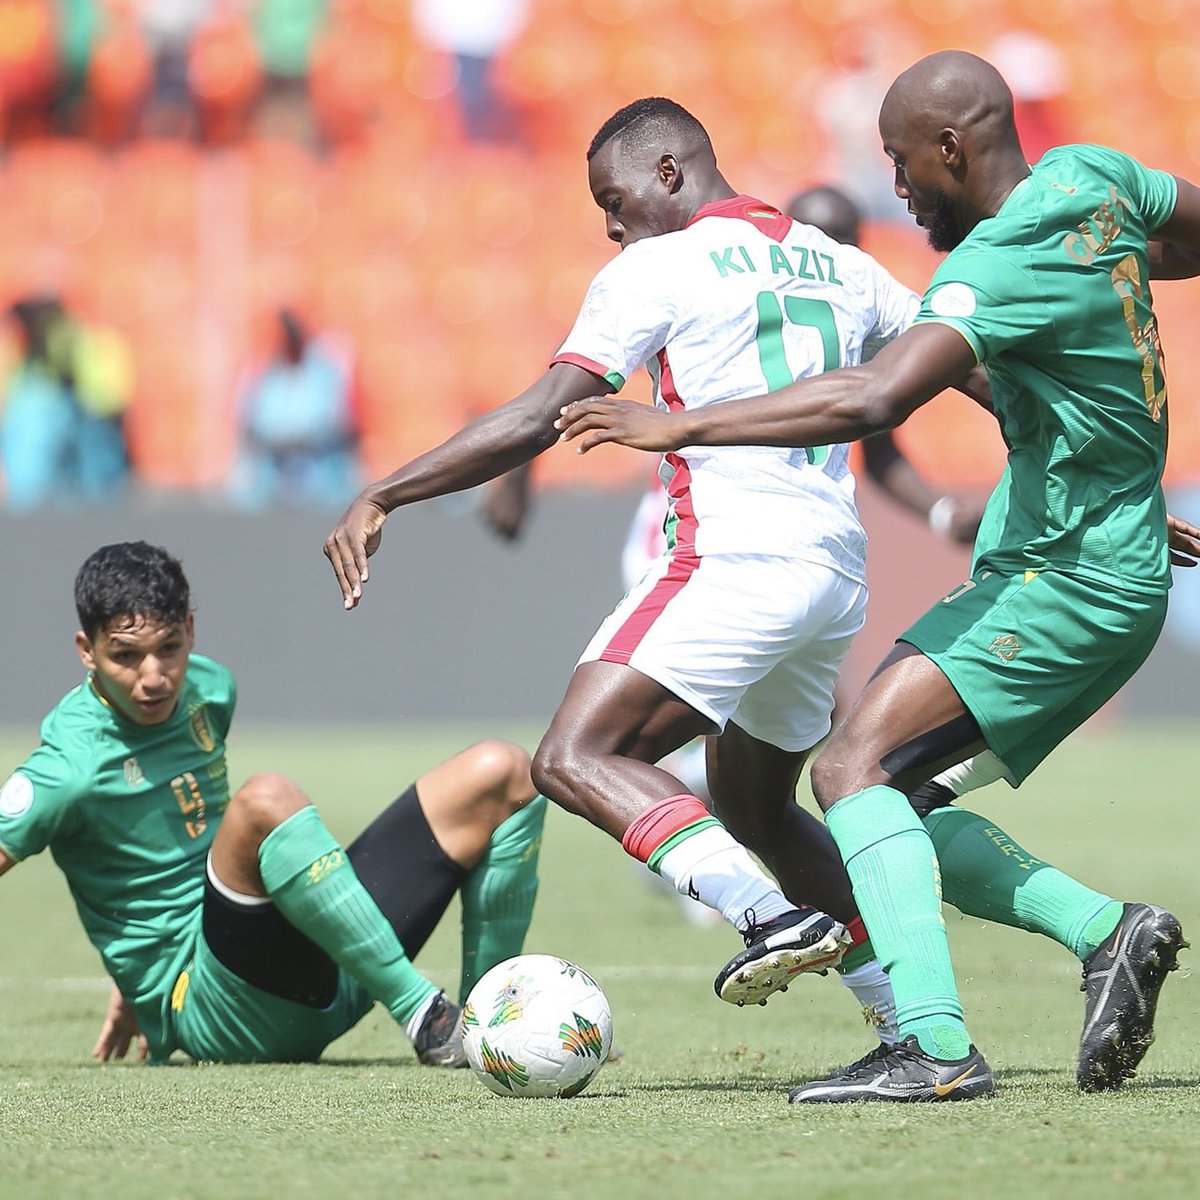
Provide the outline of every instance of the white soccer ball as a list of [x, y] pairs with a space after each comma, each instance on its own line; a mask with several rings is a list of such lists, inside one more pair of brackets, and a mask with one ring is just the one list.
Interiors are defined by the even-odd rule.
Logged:
[[463, 1010], [464, 1047], [473, 1072], [492, 1092], [509, 1097], [571, 1097], [579, 1094], [593, 1079], [609, 1056], [612, 1039], [611, 1011], [605, 993], [590, 975], [569, 961], [545, 954], [526, 954], [507, 959], [489, 970], [473, 987]]

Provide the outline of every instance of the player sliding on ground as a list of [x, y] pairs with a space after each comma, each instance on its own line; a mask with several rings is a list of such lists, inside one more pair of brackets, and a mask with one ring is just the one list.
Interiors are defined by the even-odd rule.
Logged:
[[465, 1067], [458, 1008], [411, 964], [456, 891], [462, 894], [462, 997], [493, 964], [520, 951], [532, 910], [545, 801], [535, 795], [524, 750], [498, 740], [480, 743], [424, 774], [345, 849], [328, 831], [310, 800], [284, 775], [255, 774], [230, 797], [224, 748], [236, 701], [234, 680], [227, 668], [194, 653], [188, 583], [178, 562], [160, 548], [136, 541], [103, 547], [86, 560], [76, 579], [77, 649], [89, 675], [42, 722], [42, 743], [0, 788], [0, 874], [48, 846], [64, 872], [86, 931], [114, 984], [108, 1015], [92, 1053], [99, 1060], [123, 1056], [136, 1039], [139, 1055], [161, 1063], [177, 1048], [198, 1061], [311, 1061], [380, 1001], [411, 1039], [420, 1062], [437, 1067]]
[[[585, 449], [609, 440], [654, 450], [703, 454], [718, 446], [819, 447], [893, 427], [979, 362], [985, 363], [1009, 454], [1008, 473], [988, 506], [972, 576], [906, 631], [812, 768], [813, 786], [854, 884], [855, 897], [893, 985], [902, 1042], [896, 1051], [871, 1055], [850, 1069], [794, 1089], [793, 1101], [972, 1098], [993, 1091], [992, 1073], [967, 1036], [941, 919], [937, 865], [949, 898], [965, 911], [1054, 936], [1084, 958], [1087, 1007], [1077, 1078], [1085, 1090], [1113, 1089], [1134, 1072], [1150, 1043], [1158, 992], [1184, 941], [1177, 918], [1154, 905], [1117, 903], [1073, 883], [1013, 846], [1035, 869], [1022, 882], [1009, 855], [994, 852], [995, 827], [966, 811], [938, 809], [921, 823], [908, 797], [926, 811], [993, 777], [1020, 784], [1052, 748], [1106, 702], [1145, 660], [1163, 624], [1171, 562], [1190, 563], [1200, 546], [1195, 528], [1167, 519], [1160, 484], [1167, 442], [1166, 390], [1148, 281], [1195, 274], [1200, 243], [1200, 189], [1096, 145], [1059, 148], [1030, 168], [1017, 141], [1010, 91], [992, 67], [970, 54], [946, 52], [921, 60], [893, 83], [880, 112], [880, 133], [895, 167], [895, 188], [937, 249], [952, 251], [932, 280], [915, 325], [864, 366], [800, 381], [769, 396], [672, 414], [602, 398], [566, 412], [560, 426]], [[921, 789], [940, 769], [966, 762], [965, 768]]]

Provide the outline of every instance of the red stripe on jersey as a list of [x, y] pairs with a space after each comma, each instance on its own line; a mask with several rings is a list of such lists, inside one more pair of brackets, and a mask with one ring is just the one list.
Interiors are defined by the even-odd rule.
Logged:
[[585, 356], [568, 352], [555, 356], [551, 361], [550, 365], [552, 366], [558, 363], [563, 363], [577, 366], [599, 377], [607, 382], [606, 378], [611, 370]]
[[[691, 482], [690, 469], [683, 457], [669, 452], [664, 458], [674, 471], [671, 480], [667, 487], [667, 493], [676, 522], [673, 554], [694, 555], [697, 522], [690, 487]], [[657, 355], [660, 371], [659, 388], [661, 397], [670, 412], [683, 411], [685, 406], [676, 389], [665, 347]]]
[[700, 207], [688, 223], [690, 225], [706, 217], [721, 217], [746, 220], [762, 233], [776, 242], [781, 242], [789, 233], [794, 221], [772, 206], [747, 195], [739, 195], [729, 199], [711, 202]]
[[[668, 570], [624, 622], [599, 657], [601, 661], [628, 663], [643, 637], [672, 598], [681, 590], [701, 562], [695, 553], [696, 519], [690, 489], [690, 471], [685, 460], [674, 453], [665, 456], [675, 471], [666, 490], [675, 516], [675, 541]], [[665, 348], [656, 355], [660, 369], [659, 388], [660, 394], [669, 411], [681, 411], [684, 405], [676, 390]]]
[[679, 593], [700, 563], [700, 559], [691, 554], [683, 556], [673, 552], [667, 571], [624, 622], [599, 656], [600, 661], [628, 664], [644, 636], [672, 598]]

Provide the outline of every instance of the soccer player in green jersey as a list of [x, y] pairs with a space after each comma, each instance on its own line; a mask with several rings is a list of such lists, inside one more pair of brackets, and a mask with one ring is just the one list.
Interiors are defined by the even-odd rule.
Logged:
[[483, 741], [424, 774], [345, 849], [328, 831], [308, 797], [286, 776], [260, 772], [230, 795], [224, 750], [237, 695], [228, 669], [195, 653], [188, 583], [177, 559], [141, 541], [103, 546], [87, 559], [76, 578], [77, 649], [89, 676], [45, 717], [41, 744], [0, 788], [0, 874], [48, 846], [69, 884], [83, 925], [114, 984], [108, 1013], [92, 1054], [100, 1060], [123, 1056], [136, 1038], [140, 1055], [161, 1063], [177, 1048], [197, 1060], [233, 1062], [312, 1060], [379, 1001], [405, 1030], [423, 1064], [465, 1067], [458, 1008], [411, 964], [456, 891], [462, 893], [462, 997], [484, 970], [520, 950], [532, 910], [545, 801], [534, 794], [526, 752], [503, 741]]
[[937, 53], [904, 72], [888, 92], [879, 115], [897, 191], [935, 246], [950, 253], [926, 292], [916, 323], [864, 366], [803, 380], [765, 396], [670, 415], [602, 398], [565, 410], [559, 428], [585, 450], [609, 440], [660, 452], [685, 445], [767, 444], [805, 447], [870, 435], [893, 426], [982, 362], [1009, 450], [1008, 473], [989, 506], [973, 574], [905, 632], [819, 758], [811, 773], [817, 798], [850, 874], [855, 898], [893, 985], [902, 1041], [889, 1052], [792, 1091], [794, 1102], [959, 1099], [991, 1094], [992, 1071], [967, 1037], [940, 914], [940, 888], [954, 859], [955, 888], [991, 905], [989, 916], [1075, 944], [1085, 964], [1086, 1015], [1077, 1080], [1086, 1091], [1119, 1087], [1144, 1056], [1163, 979], [1184, 943], [1177, 918], [1153, 905], [1114, 904], [1101, 897], [1075, 934], [1057, 928], [1076, 905], [1051, 875], [1040, 912], [1012, 881], [1010, 856], [978, 852], [985, 822], [966, 812], [934, 812], [925, 826], [908, 798], [945, 768], [969, 762], [1017, 785], [1140, 667], [1163, 626], [1171, 562], [1187, 564], [1200, 531], [1167, 518], [1159, 485], [1166, 451], [1166, 395], [1149, 279], [1195, 275], [1200, 254], [1200, 188], [1096, 145], [1059, 148], [1031, 168], [1018, 145], [1010, 91], [991, 65], [962, 52]]

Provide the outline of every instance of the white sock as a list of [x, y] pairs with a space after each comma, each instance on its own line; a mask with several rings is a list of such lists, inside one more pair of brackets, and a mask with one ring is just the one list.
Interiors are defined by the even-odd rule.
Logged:
[[419, 1005], [405, 1025], [405, 1031], [411, 1041], [415, 1039], [433, 1003], [442, 993], [434, 992]]
[[659, 874], [670, 882], [680, 894], [696, 899], [721, 913], [725, 920], [743, 932], [753, 924], [761, 924], [796, 908], [756, 864], [745, 849], [723, 827], [711, 825], [680, 842], [664, 855], [658, 865]]
[[863, 1007], [864, 1015], [881, 1041], [889, 1045], [897, 1044], [899, 1038], [894, 997], [889, 978], [877, 961], [873, 959], [852, 970], [840, 974], [841, 981], [855, 996]]

